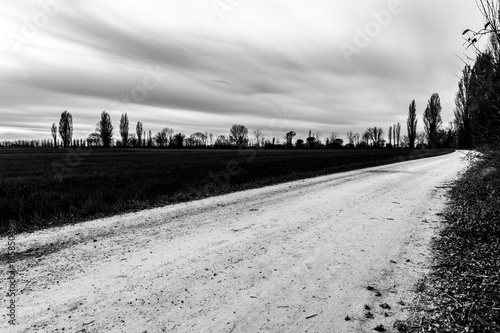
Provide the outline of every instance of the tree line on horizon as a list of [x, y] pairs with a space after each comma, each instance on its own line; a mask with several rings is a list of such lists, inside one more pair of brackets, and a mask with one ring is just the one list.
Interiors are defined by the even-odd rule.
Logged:
[[[39, 147], [102, 147], [106, 148], [115, 147], [152, 148], [203, 148], [207, 147], [220, 148], [229, 148], [237, 146], [250, 146], [258, 148], [390, 148], [447, 148], [459, 146], [457, 131], [452, 122], [446, 130], [442, 128], [440, 96], [435, 92], [429, 100], [426, 108], [422, 116], [425, 131], [417, 132], [417, 113], [415, 100], [410, 101], [406, 125], [407, 135], [401, 135], [401, 124], [397, 123], [388, 127], [388, 142], [384, 137], [384, 130], [376, 126], [367, 128], [362, 134], [350, 132], [346, 132], [347, 142], [340, 138], [338, 132], [332, 132], [322, 142], [320, 132], [314, 132], [310, 130], [307, 138], [293, 141], [296, 136], [296, 131], [289, 131], [281, 138], [266, 138], [264, 132], [258, 129], [253, 131], [250, 138], [248, 128], [240, 124], [234, 124], [229, 130], [229, 134], [216, 136], [211, 133], [196, 132], [188, 136], [182, 133], [175, 133], [171, 127], [165, 127], [154, 135], [151, 130], [145, 131], [142, 121], [137, 122], [134, 133], [131, 131], [127, 112], [121, 115], [119, 129], [120, 140], [114, 140], [115, 131], [110, 114], [103, 110], [94, 130], [86, 139], [73, 139], [73, 119], [71, 113], [64, 111], [61, 115], [58, 126], [54, 122], [51, 127], [51, 140], [46, 139], [38, 140], [21, 140], [10, 142], [10, 145]], [[4, 142], [4, 146], [9, 143]]]

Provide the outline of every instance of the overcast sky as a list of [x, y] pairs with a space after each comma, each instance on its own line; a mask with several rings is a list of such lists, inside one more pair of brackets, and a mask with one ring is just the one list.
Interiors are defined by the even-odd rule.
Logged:
[[235, 123], [243, 124], [251, 130], [260, 129], [269, 137], [282, 137], [286, 131], [295, 130], [300, 138], [305, 139], [309, 130], [322, 132], [324, 140], [333, 130], [344, 136], [346, 131], [361, 132], [369, 126], [381, 126], [387, 134], [388, 125], [401, 121], [406, 135], [405, 121], [410, 101], [416, 99], [419, 121], [419, 130], [423, 129], [421, 117], [431, 93], [440, 93], [444, 123], [453, 119], [454, 96], [465, 50], [461, 34], [464, 29], [480, 27], [483, 22], [473, 0], [144, 0], [140, 1], [2, 0], [0, 4], [0, 114], [0, 139], [49, 138], [51, 123], [58, 123], [61, 112], [68, 110], [73, 116], [75, 138], [84, 138], [93, 131], [103, 109], [111, 114], [117, 137], [120, 114], [127, 112], [133, 129], [137, 121], [143, 121], [145, 129], [155, 132], [166, 126], [188, 135], [198, 131], [227, 135], [229, 127]]

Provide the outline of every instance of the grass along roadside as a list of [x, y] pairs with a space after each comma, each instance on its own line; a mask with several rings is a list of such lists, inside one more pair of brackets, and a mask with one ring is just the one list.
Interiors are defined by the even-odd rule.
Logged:
[[477, 162], [465, 173], [463, 177], [455, 182], [451, 190], [451, 203], [444, 216], [444, 225], [438, 237], [432, 244], [432, 250], [434, 254], [432, 272], [425, 279], [425, 286], [419, 289], [419, 297], [414, 306], [410, 320], [399, 331], [408, 332], [500, 332], [500, 170], [491, 168], [485, 162]]
[[166, 150], [104, 149], [93, 149], [91, 154], [87, 154], [64, 173], [62, 177], [54, 172], [53, 165], [67, 160], [68, 152], [59, 149], [49, 150], [37, 149], [0, 152], [0, 234], [5, 234], [10, 225], [15, 224], [17, 232], [29, 231], [154, 207], [204, 198], [210, 196], [344, 171], [445, 154], [454, 150], [407, 150], [403, 149], [337, 150]]

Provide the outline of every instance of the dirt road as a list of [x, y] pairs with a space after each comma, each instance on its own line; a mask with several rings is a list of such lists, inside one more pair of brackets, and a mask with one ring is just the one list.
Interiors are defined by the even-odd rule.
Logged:
[[[416, 283], [425, 271], [428, 245], [438, 226], [438, 212], [444, 207], [446, 186], [465, 166], [460, 152], [448, 155], [326, 176], [98, 220], [36, 233], [19, 235], [16, 239], [17, 252], [23, 252], [16, 264], [19, 295], [17, 299], [17, 327], [7, 326], [7, 300], [4, 293], [0, 331], [25, 332], [354, 332], [370, 331], [381, 323], [391, 332], [395, 321], [405, 317], [405, 305], [412, 300]], [[1, 277], [2, 286], [7, 286], [5, 269]]]

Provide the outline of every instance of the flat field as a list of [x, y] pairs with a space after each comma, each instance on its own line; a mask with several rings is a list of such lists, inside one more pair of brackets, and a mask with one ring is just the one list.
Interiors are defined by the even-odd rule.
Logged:
[[188, 150], [96, 149], [9, 149], [0, 151], [0, 234], [6, 233], [12, 225], [16, 225], [16, 232], [28, 231], [113, 215], [121, 213], [197, 199], [215, 195], [316, 176], [449, 153], [454, 150], [407, 150], [403, 149], [335, 150], [257, 150], [253, 149], [229, 150]]

